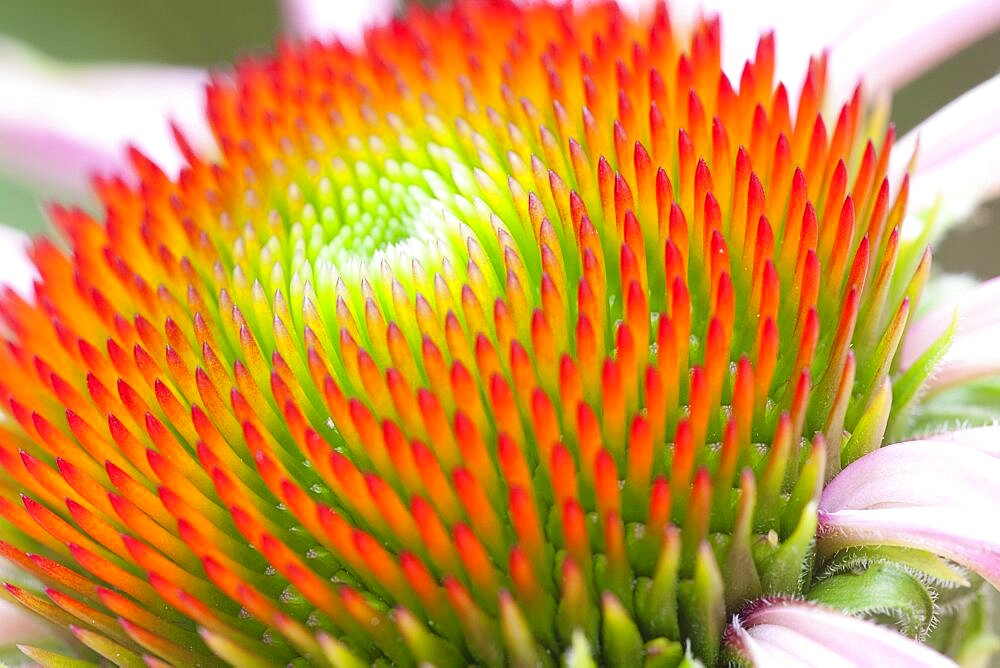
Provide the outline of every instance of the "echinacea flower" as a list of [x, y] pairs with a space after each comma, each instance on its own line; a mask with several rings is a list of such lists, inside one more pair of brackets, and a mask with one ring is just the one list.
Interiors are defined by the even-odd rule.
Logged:
[[[365, 32], [363, 48], [325, 39], [281, 43], [273, 56], [247, 59], [206, 87], [214, 152], [173, 131], [183, 164], [175, 177], [135, 148], [128, 154], [136, 179], [98, 178], [102, 220], [72, 207], [51, 210], [67, 248], [39, 238], [29, 252], [39, 275], [29, 296], [8, 289], [0, 301], [6, 345], [0, 348], [0, 554], [26, 574], [5, 586], [8, 597], [68, 632], [61, 645], [20, 647], [43, 666], [97, 658], [119, 665], [713, 665], [728, 661], [758, 664], [951, 665], [938, 649], [977, 630], [961, 616], [1000, 575], [1000, 540], [995, 522], [1000, 465], [990, 428], [906, 440], [934, 372], [964, 331], [952, 316], [901, 346], [930, 271], [931, 218], [907, 219], [909, 175], [895, 179], [890, 159], [894, 138], [857, 88], [824, 115], [828, 59], [811, 57], [803, 85], [792, 92], [775, 78], [775, 36], [766, 33], [736, 79], [723, 70], [721, 20], [703, 17], [684, 35], [661, 4], [629, 17], [614, 4], [521, 6], [500, 0], [417, 10]], [[927, 637], [940, 621], [952, 637]]]

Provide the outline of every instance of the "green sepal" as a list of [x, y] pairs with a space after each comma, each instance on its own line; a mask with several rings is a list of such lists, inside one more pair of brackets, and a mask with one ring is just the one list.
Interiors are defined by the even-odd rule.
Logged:
[[893, 405], [890, 415], [888, 433], [893, 441], [905, 439], [905, 430], [921, 388], [948, 350], [957, 331], [958, 315], [956, 311], [948, 327], [921, 355], [906, 371], [893, 382]]
[[823, 577], [835, 574], [845, 573], [869, 567], [876, 563], [890, 563], [908, 570], [922, 580], [938, 586], [947, 587], [967, 587], [969, 583], [964, 576], [939, 557], [926, 551], [903, 547], [867, 545], [853, 547], [841, 550], [823, 563]]
[[644, 651], [642, 637], [629, 612], [613, 593], [605, 593], [602, 597], [602, 623], [603, 654], [606, 665], [628, 667], [641, 665]]
[[718, 658], [720, 641], [725, 622], [724, 584], [713, 551], [706, 540], [699, 545], [696, 558], [693, 580], [680, 582], [679, 595], [681, 618], [681, 624], [685, 637], [690, 641], [693, 654], [704, 661], [707, 665], [715, 665]]
[[843, 445], [841, 452], [841, 466], [845, 467], [865, 455], [879, 448], [882, 444], [892, 405], [892, 384], [886, 379], [872, 397], [868, 407], [858, 421], [856, 426], [851, 435]]
[[763, 555], [757, 554], [758, 569], [761, 574], [762, 589], [765, 596], [784, 595], [797, 595], [801, 592], [805, 575], [811, 571], [813, 552], [817, 522], [817, 504], [811, 501], [802, 511], [799, 522], [793, 533], [776, 549]]
[[934, 601], [926, 586], [906, 570], [888, 563], [875, 563], [865, 570], [834, 575], [813, 586], [808, 595], [809, 599], [855, 615], [892, 619], [903, 633], [918, 639], [925, 637], [934, 621]]

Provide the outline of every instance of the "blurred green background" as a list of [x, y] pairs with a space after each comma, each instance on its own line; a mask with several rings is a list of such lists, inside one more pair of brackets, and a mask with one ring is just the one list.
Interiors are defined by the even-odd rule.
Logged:
[[[238, 55], [268, 49], [280, 32], [280, 17], [276, 0], [172, 0], [168, 2], [139, 2], [133, 0], [0, 0], [0, 34], [10, 35], [60, 60], [83, 62], [108, 61], [140, 61], [202, 66], [222, 66]], [[893, 102], [893, 119], [902, 134], [941, 105], [1000, 70], [1000, 31], [988, 36], [898, 92]], [[1000, 248], [1000, 205], [996, 202], [978, 211], [971, 222], [948, 236], [935, 250], [935, 265], [954, 271], [972, 271], [984, 277], [1000, 274], [1000, 260], [995, 249]], [[0, 174], [0, 222], [36, 232], [48, 229], [39, 205], [54, 194], [36, 191]]]

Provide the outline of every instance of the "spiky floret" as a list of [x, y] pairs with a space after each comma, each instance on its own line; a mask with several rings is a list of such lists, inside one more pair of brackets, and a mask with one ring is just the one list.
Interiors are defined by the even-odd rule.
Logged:
[[735, 87], [720, 70], [720, 23], [701, 21], [687, 40], [673, 33], [665, 9], [634, 23], [610, 3], [581, 8], [461, 2], [446, 10], [410, 10], [405, 18], [369, 33], [362, 52], [331, 44], [281, 45], [274, 57], [243, 62], [208, 89], [208, 113], [221, 153], [214, 163], [178, 139], [190, 164], [175, 181], [134, 153], [138, 183], [99, 181], [104, 222], [74, 210], [54, 210], [70, 252], [41, 239], [33, 252], [41, 274], [33, 304], [5, 294], [2, 309], [11, 335], [2, 351], [1, 511], [5, 524], [0, 553], [37, 577], [43, 588], [8, 586], [10, 596], [74, 633], [81, 643], [113, 662], [268, 665], [300, 660], [323, 665], [588, 662], [587, 653], [610, 665], [675, 664], [689, 651], [708, 665], [717, 661], [725, 616], [759, 596], [801, 594], [810, 581], [816, 498], [824, 479], [880, 442], [891, 397], [888, 373], [910, 307], [928, 270], [929, 255], [900, 253], [906, 181], [893, 202], [886, 176], [892, 130], [874, 146], [857, 92], [829, 129], [820, 113], [826, 61], [812, 60], [793, 115], [786, 88], [773, 82], [774, 39], [765, 36]]

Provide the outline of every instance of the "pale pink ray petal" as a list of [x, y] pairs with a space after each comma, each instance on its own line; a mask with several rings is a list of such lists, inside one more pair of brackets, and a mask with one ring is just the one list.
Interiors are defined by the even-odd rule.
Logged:
[[282, 3], [286, 32], [301, 39], [315, 38], [326, 39], [335, 38], [352, 45], [360, 44], [366, 28], [389, 20], [395, 11], [398, 3], [394, 0], [283, 0]]
[[49, 641], [57, 636], [55, 631], [37, 616], [25, 608], [5, 600], [0, 600], [0, 647], [9, 647], [15, 644], [29, 644]]
[[198, 69], [135, 65], [66, 66], [55, 63], [13, 41], [0, 39], [0, 150], [0, 169], [19, 181], [44, 188], [48, 193], [57, 190], [77, 195], [89, 192], [89, 178], [95, 173], [128, 173], [126, 146], [131, 143], [173, 175], [184, 163], [169, 126], [172, 119], [193, 144], [206, 151], [212, 147], [211, 135], [204, 117], [204, 88], [208, 74]]
[[931, 440], [952, 443], [956, 445], [974, 448], [996, 458], [1000, 458], [1000, 425], [989, 425], [977, 427], [968, 428], [940, 433], [927, 436], [924, 440]]
[[859, 80], [863, 80], [866, 89], [873, 94], [888, 94], [948, 57], [1000, 26], [1000, 4], [993, 0], [957, 0], [953, 2], [930, 2], [851, 0], [823, 3], [802, 2], [795, 0], [691, 0], [671, 4], [671, 13], [678, 14], [683, 22], [699, 12], [718, 13], [724, 17], [723, 34], [724, 41], [723, 62], [727, 75], [738, 77], [747, 54], [752, 54], [759, 34], [773, 29], [776, 33], [776, 74], [785, 82], [800, 82], [809, 57], [826, 49], [830, 51], [829, 99], [839, 101], [847, 98]]
[[835, 665], [842, 660], [839, 654], [792, 629], [774, 624], [759, 624], [751, 633], [747, 633], [744, 642], [753, 665], [762, 667], [773, 666], [809, 668], [813, 666]]
[[964, 294], [958, 294], [915, 322], [909, 329], [904, 340], [901, 352], [901, 362], [904, 369], [913, 364], [924, 351], [947, 330], [956, 314], [958, 319], [954, 338], [944, 357], [938, 364], [924, 388], [930, 391], [938, 390], [974, 379], [1000, 373], [1000, 346], [996, 345], [1000, 334], [1000, 276], [980, 284]]
[[27, 252], [31, 242], [29, 237], [22, 231], [0, 224], [0, 288], [9, 288], [13, 290], [25, 299], [32, 299], [33, 283], [38, 276], [34, 265], [30, 260]]
[[893, 151], [892, 173], [899, 175], [906, 168], [912, 154], [916, 151], [916, 163], [911, 182], [909, 209], [919, 214], [936, 208], [935, 223], [940, 229], [966, 218], [980, 203], [1000, 195], [1000, 75], [996, 75], [957, 98], [925, 120], [900, 140]]
[[888, 628], [815, 604], [793, 599], [764, 599], [754, 603], [734, 617], [725, 634], [724, 641], [729, 649], [758, 668], [783, 668], [790, 666], [828, 667], [871, 666], [954, 667], [955, 663], [941, 654]]
[[[24, 607], [6, 599], [0, 599], [0, 648], [8, 648], [16, 644], [46, 644], [57, 638], [57, 633], [54, 627], [47, 623], [37, 615]], [[5, 560], [0, 565], [0, 583], [23, 584], [34, 581], [29, 577], [26, 582], [25, 574], [19, 571], [15, 565]]]
[[833, 48], [835, 87], [838, 79], [849, 88], [857, 78], [863, 79], [867, 90], [890, 91], [898, 88], [931, 67], [1000, 26], [1000, 4], [994, 0], [954, 0], [947, 2], [913, 2], [909, 0], [867, 3], [874, 10], [862, 16], [836, 38]]
[[825, 488], [819, 503], [818, 549], [826, 553], [852, 545], [892, 545], [926, 550], [947, 558], [976, 571], [995, 586], [1000, 587], [1000, 497], [1000, 460], [979, 449], [939, 440], [920, 440], [886, 446], [855, 461], [838, 474]]
[[722, 19], [723, 46], [722, 57], [723, 69], [732, 82], [738, 82], [745, 61], [754, 54], [760, 35], [775, 31], [776, 79], [789, 85], [788, 93], [793, 97], [798, 95], [798, 85], [803, 79], [810, 56], [816, 55], [835, 43], [836, 37], [873, 10], [873, 4], [867, 0], [846, 0], [836, 3], [806, 3], [793, 0], [756, 0], [750, 3], [739, 0], [690, 0], [669, 5], [671, 15], [681, 25], [690, 24], [696, 16], [718, 14]]
[[843, 547], [861, 545], [889, 545], [921, 549], [947, 558], [973, 570], [996, 587], [1000, 589], [1000, 537], [983, 529], [987, 523], [996, 521], [997, 514], [976, 513], [966, 508], [911, 507], [907, 508], [877, 508], [862, 510], [845, 510], [828, 514], [820, 512], [819, 516], [822, 529], [820, 540], [834, 547]]
[[1000, 372], [1000, 351], [997, 344], [1000, 339], [1000, 327], [993, 326], [964, 334], [955, 341], [924, 386], [925, 392], [936, 392], [965, 383], [980, 379], [997, 376]]

